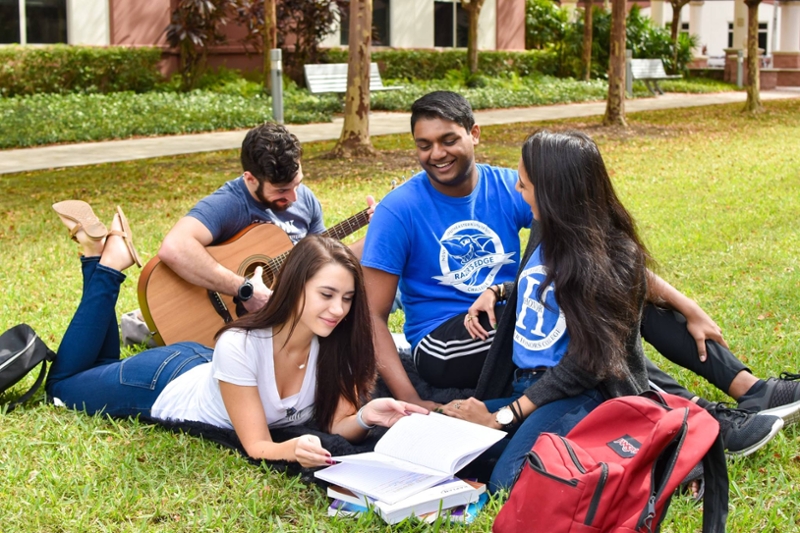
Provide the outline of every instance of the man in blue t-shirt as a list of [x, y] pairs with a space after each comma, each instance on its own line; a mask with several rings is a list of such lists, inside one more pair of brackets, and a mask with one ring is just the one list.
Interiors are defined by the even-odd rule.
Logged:
[[480, 128], [476, 125], [468, 102], [456, 93], [436, 92], [414, 102], [411, 121], [418, 157], [423, 171], [385, 197], [377, 207], [367, 233], [362, 260], [376, 341], [376, 350], [381, 376], [394, 396], [431, 407], [436, 405], [420, 399], [401, 363], [387, 326], [387, 320], [398, 284], [406, 314], [405, 333], [412, 347], [415, 363], [422, 379], [437, 387], [473, 387], [492, 339], [471, 338], [463, 323], [465, 312], [480, 294], [489, 288], [513, 280], [519, 267], [520, 253], [519, 230], [531, 226], [532, 211], [514, 189], [518, 174], [510, 169], [475, 164], [474, 150], [480, 139]]
[[[362, 262], [375, 337], [379, 373], [394, 397], [434, 409], [438, 404], [421, 397], [405, 371], [388, 328], [388, 316], [399, 284], [406, 318], [405, 333], [412, 347], [413, 359], [421, 378], [435, 387], [474, 387], [494, 335], [495, 318], [469, 311], [481, 294], [493, 302], [502, 302], [506, 283], [514, 282], [521, 258], [518, 231], [532, 225], [531, 209], [513, 189], [518, 178], [517, 171], [476, 164], [473, 151], [481, 136], [469, 103], [457, 93], [437, 91], [423, 96], [412, 105], [411, 127], [422, 172], [386, 196], [377, 207], [365, 240]], [[694, 371], [753, 411], [772, 412], [788, 420], [800, 419], [800, 387], [795, 380], [760, 380], [728, 350], [718, 326], [698, 305], [653, 273], [649, 273], [648, 301], [669, 309], [646, 306], [642, 336], [671, 361]], [[669, 392], [687, 397], [693, 396], [653, 365], [651, 380]]]
[[[223, 243], [253, 223], [272, 223], [286, 232], [293, 244], [309, 234], [318, 234], [325, 231], [321, 206], [311, 190], [303, 184], [303, 173], [301, 163], [302, 148], [297, 138], [282, 125], [265, 123], [248, 132], [242, 144], [241, 159], [243, 175], [226, 183], [212, 194], [201, 200], [167, 234], [158, 253], [159, 258], [181, 277], [192, 284], [232, 296], [245, 294], [241, 289], [247, 285], [247, 298], [242, 297], [242, 303], [249, 313], [259, 309], [267, 302], [271, 292], [257, 275], [247, 284], [244, 277], [220, 264], [207, 252], [206, 247]], [[358, 257], [363, 246], [363, 239], [350, 246]], [[374, 204], [372, 197], [367, 197], [368, 206]]]

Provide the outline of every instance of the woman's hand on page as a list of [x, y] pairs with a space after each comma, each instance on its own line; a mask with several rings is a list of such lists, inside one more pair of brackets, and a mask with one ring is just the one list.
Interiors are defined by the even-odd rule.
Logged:
[[442, 408], [441, 412], [448, 416], [457, 418], [496, 429], [495, 416], [487, 410], [485, 403], [472, 397], [464, 400], [453, 400]]
[[480, 313], [487, 313], [490, 324], [492, 328], [496, 327], [496, 319], [494, 309], [498, 299], [492, 290], [486, 289], [475, 301], [468, 310], [464, 320], [464, 325], [470, 335], [473, 339], [478, 338], [485, 340], [488, 338], [488, 333], [480, 323], [479, 319]]
[[380, 398], [368, 402], [364, 407], [362, 413], [362, 418], [363, 422], [369, 425], [378, 425], [386, 427], [390, 427], [401, 418], [412, 413], [428, 414], [429, 410], [423, 407], [408, 402], [400, 401], [390, 398]]
[[327, 450], [322, 447], [319, 437], [312, 435], [303, 435], [294, 439], [294, 453], [296, 461], [303, 467], [313, 467], [333, 464], [331, 460], [331, 455]]

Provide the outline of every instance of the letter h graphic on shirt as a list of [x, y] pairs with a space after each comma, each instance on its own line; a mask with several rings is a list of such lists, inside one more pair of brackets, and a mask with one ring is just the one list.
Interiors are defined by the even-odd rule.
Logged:
[[[546, 268], [542, 265], [537, 265], [525, 270], [520, 277], [520, 284], [524, 284], [524, 291], [515, 326], [516, 330], [515, 338], [529, 350], [543, 350], [551, 347], [566, 333], [566, 321], [563, 312], [557, 306], [554, 295], [554, 288], [552, 284], [545, 288], [539, 293], [539, 289], [546, 276]], [[548, 297], [552, 297], [549, 309], [546, 305]], [[557, 309], [558, 317], [554, 320], [554, 314]], [[529, 316], [532, 312], [536, 316]]]

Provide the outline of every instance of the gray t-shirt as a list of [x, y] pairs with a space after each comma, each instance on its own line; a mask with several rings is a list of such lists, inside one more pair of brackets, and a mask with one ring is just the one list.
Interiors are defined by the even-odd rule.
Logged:
[[302, 184], [297, 188], [297, 200], [287, 210], [274, 212], [253, 198], [249, 192], [242, 176], [227, 182], [215, 192], [200, 201], [189, 211], [188, 215], [200, 221], [212, 234], [211, 246], [226, 241], [251, 224], [265, 222], [274, 224], [287, 233], [291, 241], [295, 244], [308, 234], [318, 234], [325, 231], [320, 203], [309, 188]]

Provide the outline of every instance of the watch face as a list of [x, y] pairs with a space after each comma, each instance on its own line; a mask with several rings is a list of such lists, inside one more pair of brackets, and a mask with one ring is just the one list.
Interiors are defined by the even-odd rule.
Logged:
[[253, 296], [254, 290], [252, 284], [247, 280], [239, 287], [238, 294], [239, 298], [243, 301], [249, 300]]
[[496, 412], [496, 421], [500, 424], [505, 426], [513, 422], [513, 414], [507, 406], [503, 408]]

